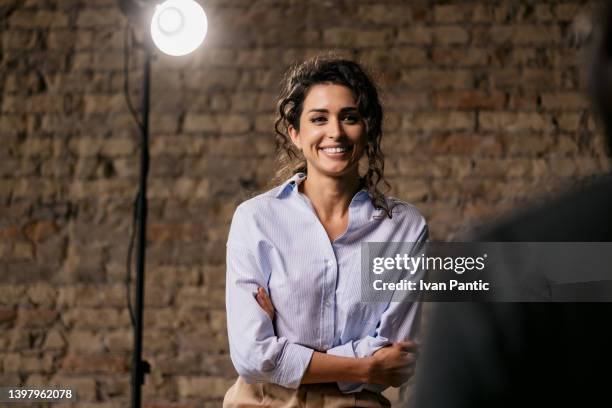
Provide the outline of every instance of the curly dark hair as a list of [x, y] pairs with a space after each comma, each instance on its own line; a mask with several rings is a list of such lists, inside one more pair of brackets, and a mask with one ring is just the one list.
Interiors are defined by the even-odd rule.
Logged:
[[375, 208], [383, 210], [388, 217], [392, 219], [392, 209], [388, 206], [383, 194], [377, 186], [382, 182], [387, 190], [391, 187], [384, 177], [384, 156], [380, 147], [383, 113], [375, 84], [366, 72], [355, 62], [344, 59], [329, 57], [314, 57], [290, 67], [285, 74], [277, 104], [277, 117], [275, 123], [275, 135], [278, 169], [271, 184], [277, 185], [298, 172], [307, 173], [306, 161], [303, 155], [293, 144], [288, 134], [289, 125], [298, 130], [304, 101], [309, 88], [317, 84], [333, 84], [345, 86], [354, 92], [359, 112], [365, 125], [367, 141], [364, 151], [367, 157], [368, 166], [365, 174], [361, 179], [361, 185], [367, 189], [372, 203]]

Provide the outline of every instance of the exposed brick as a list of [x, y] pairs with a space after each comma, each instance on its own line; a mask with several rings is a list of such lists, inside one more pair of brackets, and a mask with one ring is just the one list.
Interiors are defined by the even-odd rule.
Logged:
[[7, 132], [14, 132], [25, 131], [27, 122], [25, 116], [21, 115], [0, 115], [0, 132], [6, 133]]
[[482, 156], [499, 156], [502, 152], [502, 145], [500, 139], [493, 136], [482, 136], [470, 134], [455, 134], [442, 133], [436, 134], [430, 136], [429, 153], [433, 155], [449, 155], [456, 156], [465, 155], [481, 157]]
[[75, 391], [80, 405], [84, 406], [89, 401], [96, 401], [96, 378], [89, 378], [77, 377], [70, 375], [58, 374], [51, 378], [48, 383], [49, 386], [59, 389], [64, 388], [69, 388]]
[[21, 9], [23, 10], [18, 10], [10, 16], [9, 23], [11, 27], [20, 28], [37, 28], [60, 27], [66, 27], [68, 24], [68, 15], [64, 13], [45, 10], [33, 10]]
[[388, 45], [391, 43], [392, 37], [392, 32], [390, 29], [376, 30], [359, 30], [347, 28], [341, 28], [333, 28], [325, 29], [323, 33], [323, 38], [325, 42], [332, 46], [340, 46], [363, 47], [374, 46], [378, 47]]
[[40, 309], [20, 308], [18, 313], [17, 324], [21, 327], [29, 328], [32, 327], [46, 327], [52, 324], [57, 320], [58, 316], [58, 311], [51, 309]]
[[466, 44], [469, 40], [469, 34], [467, 30], [460, 26], [440, 26], [433, 29], [433, 39], [434, 43], [442, 44], [446, 45], [455, 44]]
[[569, 2], [565, 2], [560, 4], [554, 5], [554, 13], [558, 20], [563, 21], [572, 21], [580, 10], [580, 5], [575, 3]]
[[125, 289], [124, 285], [118, 284], [110, 284], [106, 285], [96, 284], [83, 284], [71, 286], [63, 286], [59, 289], [57, 301], [59, 305], [73, 307], [77, 306], [82, 307], [88, 307], [111, 306], [122, 307], [125, 303]]
[[120, 112], [126, 110], [127, 106], [125, 100], [124, 95], [120, 94], [113, 95], [85, 95], [83, 100], [84, 104], [84, 110], [86, 114]]
[[113, 330], [111, 331], [107, 331], [104, 336], [104, 344], [107, 349], [111, 352], [127, 352], [132, 350], [133, 346], [133, 332], [130, 330]]
[[65, 373], [83, 374], [92, 373], [104, 373], [108, 374], [119, 373], [124, 373], [128, 371], [127, 359], [125, 357], [108, 355], [68, 355], [61, 361], [61, 370]]
[[462, 48], [438, 46], [433, 46], [432, 56], [433, 62], [439, 66], [458, 67], [463, 67], [484, 66], [488, 65], [490, 57], [490, 52], [486, 49], [474, 47]]
[[185, 287], [178, 290], [176, 296], [176, 302], [177, 306], [190, 306], [203, 307], [215, 305], [219, 305], [224, 303], [224, 291], [219, 288], [197, 287]]
[[472, 11], [472, 6], [468, 4], [447, 4], [445, 5], [436, 5], [434, 8], [434, 18], [436, 22], [445, 23], [455, 23], [464, 21], [469, 20], [470, 15]]
[[41, 348], [44, 350], [63, 350], [66, 346], [66, 341], [64, 335], [60, 331], [56, 330], [51, 330], [46, 334], [44, 343]]
[[184, 128], [186, 132], [210, 132], [233, 133], [242, 133], [248, 131], [252, 125], [246, 116], [238, 115], [194, 115], [196, 114], [186, 116]]
[[514, 69], [495, 70], [490, 74], [492, 86], [498, 89], [521, 89], [530, 91], [541, 90], [548, 90], [556, 88], [559, 84], [560, 80], [558, 71], [551, 74], [551, 70], [537, 69], [526, 69], [522, 70]]
[[129, 324], [129, 318], [126, 310], [122, 310], [106, 308], [89, 309], [81, 308], [72, 308], [61, 314], [61, 319], [64, 324], [77, 328], [88, 329], [99, 329], [110, 328], [127, 327]]
[[480, 91], [456, 91], [454, 92], [437, 92], [435, 99], [435, 105], [440, 108], [473, 109], [503, 109], [505, 102], [505, 94], [501, 92], [492, 92], [488, 93]]
[[400, 29], [398, 35], [398, 40], [400, 43], [415, 44], [428, 44], [432, 43], [433, 39], [433, 33], [431, 28], [425, 26], [419, 25], [414, 25], [409, 27]]
[[396, 191], [397, 196], [403, 197], [407, 200], [411, 202], [416, 203], [424, 201], [430, 193], [431, 189], [427, 182], [418, 180], [420, 181], [411, 181], [398, 185], [398, 183], [394, 183], [399, 186]]
[[25, 297], [24, 295], [28, 287], [24, 285], [14, 285], [3, 283], [0, 286], [0, 303], [6, 305], [14, 305], [20, 303]]
[[23, 228], [23, 232], [26, 237], [31, 240], [36, 242], [44, 240], [49, 237], [54, 235], [58, 232], [59, 228], [54, 221], [36, 221], [28, 224]]
[[395, 25], [399, 26], [407, 24], [412, 21], [412, 10], [408, 4], [403, 5], [383, 4], [374, 4], [370, 5], [362, 5], [358, 6], [358, 15], [361, 20], [377, 24]]
[[534, 13], [537, 19], [537, 20], [547, 22], [553, 20], [555, 17], [553, 11], [553, 6], [550, 4], [537, 4], [536, 6], [535, 4], [535, 9]]
[[3, 356], [3, 371], [9, 373], [18, 373], [20, 365], [21, 358], [20, 354], [16, 353], [11, 353]]
[[548, 131], [553, 130], [552, 120], [546, 115], [538, 113], [525, 113], [521, 112], [517, 113], [501, 112], [479, 112], [479, 121], [480, 127], [484, 130], [489, 130], [511, 132], [527, 130], [544, 131]]
[[423, 130], [427, 131], [438, 130], [473, 130], [475, 121], [475, 117], [473, 113], [451, 112], [435, 112], [433, 113], [427, 112], [405, 115], [402, 124], [402, 129], [409, 130]]
[[7, 323], [11, 324], [15, 321], [17, 316], [17, 312], [13, 309], [0, 308], [0, 325], [2, 325]]
[[15, 50], [34, 49], [37, 45], [37, 35], [36, 31], [31, 30], [25, 31], [19, 30], [21, 31], [9, 31], [4, 34], [2, 40], [3, 47], [8, 50]]
[[86, 181], [76, 181], [70, 184], [69, 197], [76, 199], [86, 199], [95, 196], [102, 198], [129, 198], [134, 196], [134, 188], [133, 183], [129, 180], [88, 180]]
[[57, 293], [57, 289], [53, 286], [49, 284], [40, 282], [33, 284], [28, 287], [27, 294], [28, 300], [33, 304], [39, 306], [54, 306], [56, 298]]
[[68, 334], [69, 351], [76, 353], [89, 353], [94, 354], [104, 352], [104, 346], [101, 333], [84, 330], [75, 330]]
[[471, 88], [473, 83], [472, 73], [467, 70], [442, 70], [414, 69], [412, 70], [404, 70], [402, 73], [402, 82], [411, 88], [420, 89], [462, 89]]
[[517, 45], [536, 44], [534, 45], [559, 44], [562, 39], [560, 28], [556, 25], [494, 25], [489, 27], [485, 26], [476, 26], [472, 31], [472, 37], [475, 44], [496, 44], [511, 43]]
[[50, 113], [55, 113], [62, 112], [64, 107], [64, 95], [48, 94], [41, 94], [39, 95], [35, 95], [25, 98], [22, 96], [17, 96], [7, 97], [2, 104], [2, 111], [9, 113], [21, 113], [26, 112], [39, 113], [43, 112]]
[[560, 130], [567, 131], [576, 131], [580, 125], [581, 115], [576, 113], [566, 113], [560, 114], [555, 116]]
[[547, 109], [576, 110], [590, 108], [591, 102], [586, 95], [576, 92], [557, 92], [555, 93], [542, 93], [542, 106]]
[[46, 39], [49, 49], [54, 50], [61, 50], [73, 47], [77, 40], [77, 33], [69, 29], [62, 29], [60, 30], [51, 30], [48, 35]]
[[108, 9], [86, 9], [80, 12], [79, 12], [76, 23], [78, 27], [83, 27], [87, 28], [112, 26], [118, 28], [123, 27], [125, 16], [116, 8], [110, 8]]
[[[168, 136], [156, 135], [151, 141], [150, 149], [152, 156], [156, 156], [161, 155], [170, 156], [201, 155], [207, 153], [208, 145], [205, 138], [199, 135], [189, 136], [179, 135], [181, 136]], [[197, 122], [199, 119], [189, 119], [191, 120]], [[193, 122], [190, 126], [194, 126]]]
[[222, 265], [216, 266], [208, 265], [205, 269], [203, 273], [204, 284], [209, 287], [225, 287], [225, 267]]
[[503, 142], [506, 153], [506, 155], [513, 156], [536, 156], [544, 153], [554, 145], [554, 140], [551, 134], [542, 135], [526, 134], [518, 137], [515, 135], [505, 135], [503, 138]]
[[403, 66], [416, 66], [425, 64], [427, 61], [427, 53], [423, 48], [417, 47], [395, 47], [384, 50], [379, 49], [362, 51], [359, 60], [368, 66], [381, 66], [401, 64]]
[[472, 19], [473, 22], [484, 23], [490, 23], [495, 21], [495, 8], [494, 4], [484, 2], [475, 5], [473, 10]]

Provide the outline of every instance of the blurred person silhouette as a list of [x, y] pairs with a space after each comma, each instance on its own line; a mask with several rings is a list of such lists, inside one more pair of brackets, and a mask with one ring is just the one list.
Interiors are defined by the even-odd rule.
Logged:
[[[548, 406], [552, 407], [579, 406], [612, 406], [612, 397], [610, 393], [612, 360], [612, 303], [599, 302], [569, 303], [473, 303], [440, 303], [433, 313], [416, 379], [413, 406], [421, 408]], [[479, 233], [475, 241], [489, 242], [612, 242], [612, 177], [608, 174], [595, 177], [571, 192], [537, 207], [533, 207]], [[608, 153], [612, 150], [612, 5], [604, 5], [600, 14], [601, 23], [595, 31], [590, 75], [592, 96], [604, 127]], [[518, 279], [510, 274], [504, 278]]]

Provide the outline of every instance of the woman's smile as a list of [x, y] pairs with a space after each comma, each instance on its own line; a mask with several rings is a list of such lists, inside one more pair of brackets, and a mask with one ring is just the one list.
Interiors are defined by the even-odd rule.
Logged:
[[319, 151], [323, 153], [328, 157], [332, 159], [342, 159], [350, 157], [353, 150], [353, 144], [348, 146], [339, 146], [319, 147]]

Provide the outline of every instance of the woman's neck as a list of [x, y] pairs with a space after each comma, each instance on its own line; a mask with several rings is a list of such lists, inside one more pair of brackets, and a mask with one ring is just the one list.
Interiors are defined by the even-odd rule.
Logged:
[[299, 191], [306, 195], [310, 200], [316, 212], [322, 220], [326, 220], [337, 217], [342, 217], [347, 213], [350, 203], [360, 186], [359, 174], [355, 171], [354, 173], [339, 178], [325, 176], [315, 172], [308, 173], [308, 177], [304, 181], [299, 187]]

